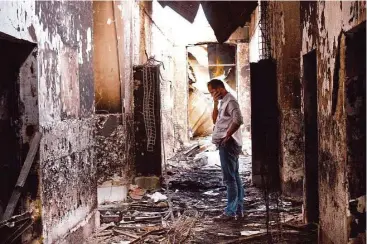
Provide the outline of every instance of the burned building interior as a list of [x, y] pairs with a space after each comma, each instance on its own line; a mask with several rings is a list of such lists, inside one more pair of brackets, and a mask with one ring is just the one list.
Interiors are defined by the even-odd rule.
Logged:
[[[88, 243], [292, 243], [353, 244], [366, 243], [366, 1], [143, 1], [139, 0], [109, 1], [23, 1], [0, 1], [0, 185], [0, 243]], [[213, 218], [222, 212], [226, 204], [226, 188], [222, 181], [221, 164], [217, 148], [211, 141], [213, 130], [213, 100], [206, 83], [212, 79], [222, 79], [227, 90], [237, 99], [243, 119], [241, 129], [243, 142], [239, 168], [245, 191], [244, 202], [245, 218], [229, 222], [214, 222]]]

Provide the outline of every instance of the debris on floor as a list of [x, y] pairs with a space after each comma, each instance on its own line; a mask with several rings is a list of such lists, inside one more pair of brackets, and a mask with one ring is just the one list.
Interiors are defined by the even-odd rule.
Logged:
[[[161, 243], [166, 237], [167, 230], [165, 222], [169, 216], [168, 205], [166, 201], [154, 201], [146, 194], [139, 199], [135, 198], [136, 193], [133, 200], [130, 196], [128, 202], [108, 204], [99, 206], [100, 217], [102, 225], [88, 242], [89, 243], [138, 243], [144, 241], [149, 241], [149, 243]], [[138, 188], [134, 187], [135, 192], [142, 192], [137, 190]], [[163, 194], [159, 193], [160, 198]]]
[[[267, 211], [262, 190], [251, 185], [251, 158], [247, 156], [240, 156], [240, 170], [245, 190], [245, 218], [230, 222], [214, 222], [213, 217], [222, 213], [226, 203], [226, 189], [222, 182], [222, 174], [217, 150], [210, 145], [198, 143], [199, 147], [190, 146], [169, 161], [165, 178], [162, 187], [155, 191], [145, 191], [134, 185], [130, 187], [129, 195], [127, 201], [103, 205], [98, 208], [101, 215], [101, 227], [88, 243], [171, 243], [268, 243], [270, 239], [272, 243], [316, 243], [317, 237], [316, 227], [302, 228], [301, 203], [287, 201], [281, 198], [279, 193], [272, 193], [269, 197], [274, 204], [269, 204], [269, 219], [267, 224], [266, 217]], [[207, 157], [205, 166], [199, 167], [194, 163], [194, 159], [203, 156]], [[206, 148], [200, 152], [202, 147]]]

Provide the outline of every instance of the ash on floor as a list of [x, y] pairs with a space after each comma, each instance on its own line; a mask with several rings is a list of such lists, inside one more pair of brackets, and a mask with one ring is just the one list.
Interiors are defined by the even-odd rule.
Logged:
[[245, 190], [245, 205], [246, 217], [242, 220], [227, 222], [214, 222], [213, 217], [220, 214], [224, 209], [226, 202], [226, 189], [222, 182], [222, 177], [218, 153], [212, 145], [198, 143], [190, 146], [168, 161], [163, 187], [159, 191], [149, 192], [134, 186], [130, 187], [128, 200], [123, 203], [114, 203], [100, 207], [102, 226], [87, 243], [116, 243], [120, 244], [127, 243], [293, 243], [317, 243], [317, 229], [314, 225], [302, 225], [301, 203], [285, 201], [277, 191], [268, 195], [268, 204], [264, 201], [265, 197], [263, 190], [251, 185], [251, 157], [241, 155], [240, 160], [240, 171]]

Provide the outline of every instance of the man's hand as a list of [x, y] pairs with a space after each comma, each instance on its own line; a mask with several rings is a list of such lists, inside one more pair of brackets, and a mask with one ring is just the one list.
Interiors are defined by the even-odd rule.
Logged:
[[219, 92], [215, 92], [214, 91], [213, 96], [214, 103], [218, 103], [218, 102], [220, 98], [220, 93]]
[[231, 138], [231, 136], [227, 135], [226, 135], [221, 142], [221, 146], [225, 146], [225, 145]]
[[220, 102], [218, 102], [220, 95], [220, 93], [218, 92], [214, 92], [213, 94], [212, 92], [213, 101], [214, 99], [214, 104], [212, 116], [213, 123], [215, 124], [218, 116], [218, 103]]

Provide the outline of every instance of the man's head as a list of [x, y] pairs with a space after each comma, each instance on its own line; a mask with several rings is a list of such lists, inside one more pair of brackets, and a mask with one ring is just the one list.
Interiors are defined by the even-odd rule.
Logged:
[[208, 87], [208, 90], [212, 96], [213, 98], [216, 93], [220, 94], [219, 95], [220, 100], [221, 99], [227, 94], [227, 90], [225, 88], [224, 84], [221, 80], [215, 79], [213, 79], [207, 83]]

